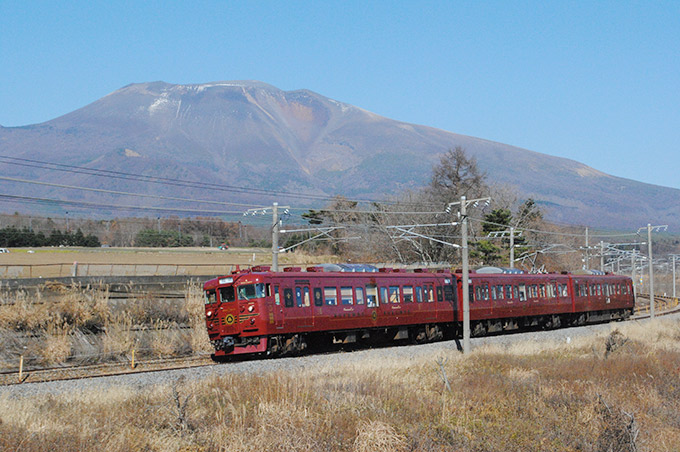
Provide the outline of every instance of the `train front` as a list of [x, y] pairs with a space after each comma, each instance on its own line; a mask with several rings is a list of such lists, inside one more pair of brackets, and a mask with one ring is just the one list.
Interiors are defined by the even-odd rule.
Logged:
[[204, 285], [206, 324], [210, 341], [215, 349], [214, 359], [231, 355], [250, 353], [262, 353], [267, 350], [266, 325], [265, 321], [266, 313], [267, 285], [263, 282], [264, 276], [250, 273], [243, 274], [235, 273], [231, 275], [207, 281]]

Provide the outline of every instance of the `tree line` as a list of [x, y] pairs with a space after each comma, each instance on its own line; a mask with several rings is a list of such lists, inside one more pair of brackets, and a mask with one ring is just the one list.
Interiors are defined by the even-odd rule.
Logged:
[[80, 228], [73, 232], [53, 230], [47, 235], [41, 232], [34, 232], [27, 228], [20, 229], [13, 227], [0, 228], [0, 243], [4, 247], [28, 247], [61, 246], [98, 247], [102, 245], [96, 236], [90, 234], [85, 235]]

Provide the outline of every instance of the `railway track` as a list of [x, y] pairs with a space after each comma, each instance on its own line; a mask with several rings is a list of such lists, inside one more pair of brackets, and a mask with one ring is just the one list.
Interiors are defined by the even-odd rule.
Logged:
[[206, 366], [215, 364], [208, 354], [204, 355], [186, 357], [123, 362], [92, 365], [67, 367], [57, 367], [37, 369], [20, 372], [16, 371], [8, 371], [0, 372], [0, 385], [13, 385], [25, 383], [36, 383], [69, 380], [73, 380], [140, 373], [157, 372]]
[[[216, 365], [206, 353], [205, 355], [163, 359], [143, 360], [132, 363], [131, 361], [114, 363], [81, 366], [59, 367], [35, 369], [20, 372], [17, 370], [0, 372], [0, 385], [15, 385], [25, 383], [33, 383], [72, 380], [153, 372], [158, 372]], [[677, 300], [666, 297], [654, 297], [658, 299], [666, 298], [667, 303], [663, 305], [667, 308], [654, 314], [659, 317], [680, 312], [680, 305], [678, 305]], [[636, 314], [629, 320], [642, 320], [650, 317], [648, 304], [643, 304], [636, 309]]]

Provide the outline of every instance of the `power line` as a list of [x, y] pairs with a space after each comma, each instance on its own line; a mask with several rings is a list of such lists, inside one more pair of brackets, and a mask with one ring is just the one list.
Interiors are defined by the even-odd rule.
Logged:
[[[191, 199], [187, 198], [173, 197], [137, 193], [93, 188], [60, 184], [27, 180], [0, 176], [0, 180], [37, 185], [54, 187], [102, 193], [121, 195], [159, 199], [200, 203], [249, 207], [254, 204], [250, 204], [236, 203], [216, 201]], [[263, 206], [258, 207], [263, 209]]]
[[169, 212], [179, 212], [200, 214], [233, 215], [240, 215], [241, 211], [227, 211], [205, 210], [190, 209], [170, 208], [146, 207], [95, 203], [80, 201], [59, 200], [59, 199], [22, 196], [0, 194], [0, 199], [46, 204], [70, 205], [75, 206], [93, 208], [100, 210], [105, 207], [121, 210], [129, 210], [133, 211], [137, 210], [144, 211]]
[[[325, 195], [315, 195], [296, 192], [280, 191], [258, 188], [245, 187], [203, 182], [144, 175], [117, 171], [90, 168], [44, 161], [0, 155], [0, 163], [79, 174], [119, 179], [190, 188], [206, 189], [247, 194], [257, 194], [265, 196], [288, 197], [321, 201], [334, 201], [337, 197]], [[395, 202], [381, 200], [356, 198], [355, 202], [394, 204]]]

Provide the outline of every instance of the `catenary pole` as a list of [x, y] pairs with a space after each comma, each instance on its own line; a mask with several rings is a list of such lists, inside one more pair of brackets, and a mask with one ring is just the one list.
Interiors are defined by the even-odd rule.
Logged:
[[466, 196], [461, 196], [461, 203], [460, 207], [461, 219], [462, 249], [462, 280], [463, 308], [463, 354], [470, 354], [470, 329], [469, 284], [468, 242], [467, 237], [467, 225], [466, 202]]
[[279, 271], [278, 261], [279, 249], [279, 228], [278, 207], [278, 203], [274, 201], [272, 209], [272, 271], [277, 272]]
[[511, 226], [510, 229], [510, 268], [514, 268], [514, 227]]
[[585, 229], [585, 256], [584, 269], [588, 269], [590, 268], [589, 257], [589, 233], [588, 235], [589, 230], [587, 226]]
[[652, 240], [651, 236], [652, 228], [651, 224], [647, 224], [648, 240], [648, 248], [649, 262], [650, 294], [650, 318], [655, 318], [655, 308], [654, 289], [653, 266], [653, 261]]
[[636, 252], [633, 248], [633, 250], [631, 254], [631, 276], [632, 282], [633, 292], [634, 298], [636, 294], [636, 270], [635, 266], [636, 258]]

